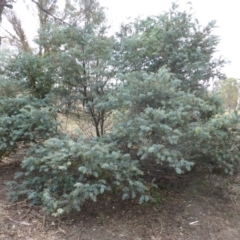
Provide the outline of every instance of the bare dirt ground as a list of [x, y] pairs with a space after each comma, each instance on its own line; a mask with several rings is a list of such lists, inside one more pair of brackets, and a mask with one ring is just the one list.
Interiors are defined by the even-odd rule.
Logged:
[[155, 203], [140, 205], [135, 201], [126, 201], [122, 202], [120, 196], [112, 196], [106, 195], [99, 198], [97, 203], [90, 202], [86, 204], [81, 212], [62, 217], [58, 219], [45, 215], [39, 206], [31, 206], [26, 202], [11, 203], [7, 197], [7, 189], [4, 183], [13, 179], [15, 173], [20, 170], [20, 162], [24, 154], [20, 153], [0, 164], [0, 240], [15, 240], [19, 239], [28, 240], [94, 240], [176, 240], [240, 240], [240, 176], [224, 178], [215, 175], [191, 174], [178, 178], [170, 176], [162, 182], [158, 183], [159, 189], [151, 193], [157, 198]]

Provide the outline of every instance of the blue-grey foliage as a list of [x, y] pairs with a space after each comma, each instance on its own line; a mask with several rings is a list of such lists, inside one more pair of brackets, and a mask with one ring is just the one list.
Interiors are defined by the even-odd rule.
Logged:
[[[36, 42], [42, 50], [41, 54], [29, 53], [21, 53], [11, 61], [3, 77], [6, 81], [1, 84], [0, 92], [4, 93], [0, 100], [0, 157], [4, 157], [16, 149], [19, 141], [31, 141], [35, 143], [22, 163], [22, 172], [16, 175], [15, 181], [9, 183], [12, 199], [27, 198], [32, 204], [41, 204], [47, 212], [57, 216], [75, 209], [79, 211], [87, 200], [97, 201], [97, 196], [108, 191], [121, 192], [123, 199], [138, 197], [140, 202], [149, 200], [151, 196], [146, 186], [150, 185], [147, 181], [151, 172], [150, 165], [164, 173], [164, 169], [174, 169], [177, 174], [183, 174], [199, 166], [223, 171], [232, 174], [239, 169], [239, 113], [225, 114], [220, 99], [208, 91], [207, 86], [211, 79], [223, 78], [220, 69], [226, 61], [213, 58], [219, 39], [211, 33], [216, 23], [210, 22], [205, 28], [200, 25], [191, 13], [179, 11], [176, 5], [167, 12], [155, 17], [150, 17], [123, 25], [116, 38], [107, 36], [104, 12], [96, 0], [68, 1], [65, 9], [67, 25], [51, 21], [41, 28]], [[58, 132], [57, 111], [68, 113], [93, 123], [98, 137], [89, 139], [79, 133], [76, 139]], [[106, 133], [103, 127], [108, 116], [113, 121], [112, 131]], [[14, 85], [8, 84], [14, 79]]]
[[111, 134], [113, 138], [125, 151], [135, 153], [138, 157], [139, 161], [147, 161], [150, 159], [154, 160], [157, 164], [164, 164], [174, 168], [177, 173], [183, 173], [190, 170], [195, 165], [204, 165], [210, 168], [220, 168], [232, 173], [239, 164], [239, 151], [237, 141], [239, 135], [239, 131], [238, 127], [239, 117], [237, 113], [230, 115], [223, 114], [220, 100], [215, 96], [205, 92], [205, 95], [200, 98], [193, 93], [185, 92], [181, 90], [181, 80], [175, 79], [174, 75], [169, 74], [166, 69], [161, 69], [157, 74], [142, 72], [132, 73], [126, 76], [125, 82], [117, 90], [115, 95], [111, 96], [109, 104], [114, 108], [120, 110], [116, 116], [119, 122]]
[[70, 211], [74, 209], [79, 211], [86, 200], [96, 201], [98, 195], [108, 191], [122, 191], [124, 199], [131, 197], [135, 197], [138, 192], [144, 193], [146, 188], [141, 181], [141, 176], [144, 173], [138, 169], [138, 161], [131, 159], [130, 154], [123, 154], [118, 150], [111, 143], [107, 144], [98, 139], [89, 140], [81, 136], [75, 141], [69, 138], [60, 139], [58, 138], [51, 138], [43, 143], [43, 145], [32, 148], [27, 157], [22, 163], [23, 172], [16, 175], [16, 180], [21, 179], [21, 184], [9, 183], [15, 190], [10, 194], [15, 201], [20, 196], [26, 196], [34, 204], [43, 204], [45, 210], [50, 213], [57, 215]]

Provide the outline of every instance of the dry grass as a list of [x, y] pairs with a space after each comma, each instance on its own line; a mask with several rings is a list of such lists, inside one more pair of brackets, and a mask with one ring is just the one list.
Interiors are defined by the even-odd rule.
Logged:
[[[64, 132], [74, 136], [79, 134], [80, 133], [84, 134], [86, 137], [91, 138], [96, 136], [95, 126], [94, 126], [92, 122], [87, 119], [81, 118], [83, 119], [77, 119], [73, 117], [64, 115], [62, 114], [58, 114], [58, 119], [61, 123], [61, 130]], [[105, 125], [104, 132], [110, 132], [112, 128], [113, 124], [113, 121], [111, 117], [106, 120]]]

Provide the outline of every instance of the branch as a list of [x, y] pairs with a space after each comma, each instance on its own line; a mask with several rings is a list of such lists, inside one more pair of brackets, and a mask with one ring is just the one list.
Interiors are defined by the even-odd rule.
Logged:
[[54, 19], [63, 23], [67, 25], [71, 25], [67, 23], [61, 19], [55, 16], [48, 10], [42, 7], [39, 3], [40, 2], [38, 2], [34, 0], [31, 1], [36, 4], [40, 10], [41, 10], [45, 13], [49, 15], [54, 18]]
[[[9, 23], [11, 24], [14, 31], [17, 37], [18, 38], [14, 38], [16, 39], [14, 40], [19, 39], [17, 40], [21, 49], [27, 52], [28, 51], [30, 50], [30, 47], [24, 30], [22, 26], [22, 24], [20, 20], [16, 15], [14, 12], [8, 12], [6, 15], [6, 17]], [[12, 36], [12, 34], [9, 35]], [[5, 28], [4, 30], [6, 31]]]
[[[1, 26], [3, 30], [9, 34], [11, 38], [10, 37], [10, 41], [19, 49], [22, 47], [18, 45], [21, 45], [19, 44], [20, 40], [14, 35], [7, 30]], [[2, 36], [1, 38], [3, 38]]]
[[14, 7], [10, 4], [2, 3], [1, 4], [0, 2], [0, 6], [7, 7], [11, 9]]
[[18, 41], [19, 41], [19, 39], [7, 30], [3, 27], [1, 26], [3, 30], [9, 34], [12, 38]]

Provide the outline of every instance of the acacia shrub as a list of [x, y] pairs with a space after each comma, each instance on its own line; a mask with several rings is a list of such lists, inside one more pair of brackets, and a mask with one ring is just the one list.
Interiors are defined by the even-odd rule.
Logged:
[[[12, 199], [16, 200], [23, 197], [35, 204], [41, 204], [45, 210], [55, 216], [75, 210], [80, 210], [86, 200], [96, 201], [98, 195], [110, 191], [123, 192], [123, 199], [140, 196], [140, 202], [147, 200], [148, 183], [144, 180], [150, 169], [148, 163], [152, 160], [157, 167], [162, 165], [175, 169], [176, 173], [181, 174], [191, 170], [195, 166], [206, 166], [211, 169], [217, 168], [231, 174], [239, 168], [239, 128], [239, 114], [224, 115], [220, 101], [215, 95], [210, 95], [205, 88], [211, 78], [223, 78], [220, 69], [226, 61], [213, 57], [219, 39], [211, 33], [216, 24], [212, 21], [205, 27], [201, 27], [190, 13], [180, 12], [174, 7], [169, 12], [157, 17], [150, 17], [144, 20], [137, 21], [122, 28], [117, 41], [106, 36], [101, 21], [97, 24], [73, 26], [54, 25], [53, 31], [40, 30], [48, 38], [42, 38], [50, 47], [48, 52], [41, 58], [35, 54], [20, 55], [13, 64], [9, 75], [17, 81], [24, 84], [31, 94], [41, 100], [35, 102], [30, 97], [26, 100], [15, 99], [10, 110], [4, 102], [1, 118], [2, 133], [9, 132], [3, 139], [16, 132], [16, 141], [25, 138], [35, 140], [35, 134], [44, 138], [30, 150], [22, 165], [22, 172], [17, 174], [15, 181], [10, 183]], [[46, 96], [50, 93], [61, 100], [62, 110], [70, 110], [74, 113], [83, 114], [93, 120], [95, 127], [102, 127], [108, 114], [113, 112], [116, 119], [111, 133], [102, 132], [96, 134], [99, 138], [87, 139], [80, 135], [77, 141], [63, 135], [55, 137], [55, 111], [50, 102], [45, 105], [33, 105], [38, 102], [44, 103]], [[89, 1], [79, 1], [80, 6]], [[15, 102], [23, 102], [15, 108]], [[83, 107], [76, 109], [81, 101]], [[8, 105], [13, 100], [7, 99]], [[73, 8], [72, 16], [76, 15]], [[94, 8], [87, 8], [94, 12]], [[69, 40], [69, 33], [73, 38]]]
[[206, 93], [205, 98], [199, 98], [194, 95], [180, 90], [180, 81], [176, 79], [163, 68], [156, 74], [141, 72], [129, 74], [122, 85], [117, 88], [115, 94], [109, 95], [108, 108], [113, 109], [118, 109], [117, 123], [112, 132], [99, 138], [88, 139], [80, 134], [78, 139], [74, 140], [69, 137], [60, 137], [50, 138], [30, 149], [28, 155], [22, 162], [22, 172], [17, 174], [14, 181], [9, 183], [12, 190], [10, 196], [14, 201], [22, 197], [26, 198], [34, 204], [41, 204], [46, 211], [56, 216], [75, 210], [80, 211], [84, 203], [89, 200], [96, 201], [99, 194], [103, 194], [108, 191], [122, 192], [122, 199], [139, 197], [140, 202], [146, 201], [150, 199], [147, 186], [150, 186], [145, 177], [151, 169], [147, 163], [153, 159], [157, 167], [162, 165], [175, 169], [176, 173], [181, 174], [191, 170], [195, 166], [206, 166], [210, 169], [217, 168], [231, 174], [239, 168], [239, 147], [237, 141], [239, 134], [238, 124], [239, 120], [237, 113], [230, 115], [223, 114], [219, 99]]
[[108, 191], [123, 191], [123, 199], [134, 197], [139, 193], [143, 194], [140, 201], [148, 200], [144, 193], [147, 189], [141, 181], [141, 177], [143, 173], [138, 166], [138, 162], [131, 159], [129, 154], [122, 154], [113, 144], [105, 142], [99, 139], [90, 140], [80, 135], [76, 142], [68, 137], [62, 139], [56, 138], [51, 138], [47, 140], [41, 145], [36, 146], [29, 151], [29, 155], [23, 160], [22, 165], [23, 172], [16, 174], [16, 181], [8, 183], [12, 190], [10, 195], [13, 200], [17, 200], [20, 197], [25, 197], [34, 204], [41, 204], [47, 213], [51, 213], [55, 216], [75, 210], [80, 211], [85, 201], [89, 200], [96, 201], [98, 195]]
[[58, 123], [55, 119], [56, 119], [56, 109], [52, 107], [47, 105], [46, 100], [42, 101], [41, 100], [28, 97], [22, 97], [10, 98], [2, 97], [0, 103], [0, 159], [9, 155], [16, 150], [19, 142], [35, 142], [42, 141], [51, 137], [57, 135], [57, 131]]
[[[123, 152], [130, 152], [133, 156], [137, 156], [140, 162], [147, 162], [153, 158], [156, 164], [163, 164], [173, 168], [180, 174], [191, 170], [192, 167], [197, 165], [206, 166], [211, 169], [216, 168], [222, 169], [226, 172], [233, 173], [239, 167], [239, 148], [237, 141], [239, 134], [239, 117], [236, 112], [230, 115], [224, 115], [220, 100], [217, 96], [211, 95], [206, 91], [200, 98], [193, 93], [186, 92], [181, 90], [181, 81], [174, 78], [166, 69], [162, 68], [157, 74], [151, 74], [144, 72], [130, 73], [126, 78], [122, 85], [110, 99], [109, 104], [116, 109], [120, 109], [117, 117], [119, 122], [112, 133], [112, 137], [118, 146], [121, 146]], [[149, 169], [143, 169], [147, 172]]]

